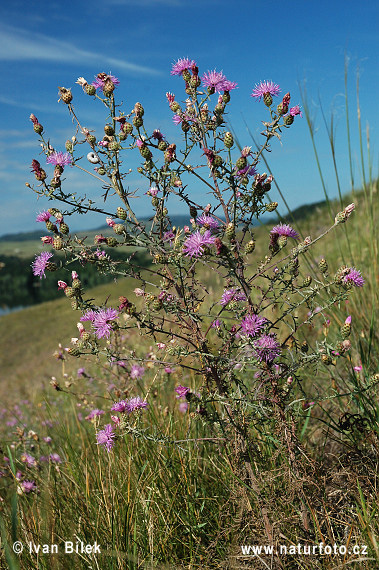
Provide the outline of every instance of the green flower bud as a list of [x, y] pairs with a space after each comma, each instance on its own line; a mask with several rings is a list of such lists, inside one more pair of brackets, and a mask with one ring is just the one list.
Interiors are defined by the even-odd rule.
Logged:
[[319, 268], [322, 274], [326, 273], [328, 269], [328, 265], [325, 259], [323, 257], [319, 262]]
[[243, 169], [245, 168], [247, 164], [247, 160], [246, 158], [241, 156], [236, 162], [236, 168], [238, 171]]
[[137, 128], [138, 128], [142, 127], [143, 123], [143, 121], [142, 117], [138, 116], [135, 116], [133, 119], [133, 125]]
[[275, 211], [278, 205], [278, 203], [277, 202], [273, 202], [271, 203], [266, 205], [266, 211], [271, 212]]
[[87, 84], [84, 89], [85, 89], [85, 91], [88, 95], [93, 96], [96, 94], [96, 89], [93, 85]]
[[233, 223], [232, 222], [228, 224], [225, 231], [225, 236], [230, 240], [234, 239], [235, 235], [235, 227]]
[[256, 245], [254, 240], [250, 240], [245, 246], [245, 253], [247, 254], [252, 253], [255, 249], [255, 245]]
[[286, 115], [283, 119], [284, 124], [288, 126], [290, 126], [294, 121], [294, 117], [291, 115]]
[[233, 146], [234, 142], [234, 140], [233, 136], [231, 132], [226, 132], [224, 136], [224, 143], [225, 147], [229, 149]]
[[54, 238], [53, 244], [53, 248], [56, 250], [61, 250], [63, 247], [63, 242], [62, 238], [57, 236], [57, 237]]
[[107, 240], [107, 245], [110, 247], [114, 247], [118, 245], [118, 242], [116, 238], [112, 237], [108, 237]]
[[264, 104], [268, 107], [270, 107], [273, 101], [272, 97], [270, 93], [265, 93], [263, 97]]
[[105, 134], [109, 136], [113, 136], [115, 133], [115, 131], [112, 125], [108, 124], [106, 126], [105, 124], [104, 130]]
[[62, 222], [59, 227], [60, 233], [65, 234], [65, 235], [69, 233], [69, 227], [66, 223]]
[[118, 235], [123, 235], [121, 234], [125, 233], [125, 228], [123, 224], [115, 224], [113, 227], [114, 232]]

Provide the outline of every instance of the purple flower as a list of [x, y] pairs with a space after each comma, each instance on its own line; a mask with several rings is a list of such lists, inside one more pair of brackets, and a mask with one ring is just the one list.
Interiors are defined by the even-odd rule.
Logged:
[[277, 357], [281, 354], [281, 348], [274, 334], [270, 334], [268, 335], [263, 335], [254, 342], [255, 356], [260, 362], [264, 361], [269, 364]]
[[90, 321], [95, 331], [96, 337], [99, 339], [104, 337], [109, 338], [112, 327], [111, 321], [115, 320], [118, 316], [118, 310], [111, 308], [101, 309], [99, 311], [89, 310], [80, 318], [80, 321]]
[[105, 412], [102, 410], [95, 408], [97, 409], [92, 410], [86, 417], [85, 419], [87, 420], [91, 420], [104, 414]]
[[295, 107], [290, 108], [289, 114], [292, 116], [300, 115], [300, 117], [302, 117], [302, 113], [299, 105], [293, 106]]
[[212, 322], [211, 327], [213, 328], [217, 328], [221, 327], [221, 323], [222, 324], [220, 320], [218, 319], [216, 319]]
[[48, 211], [42, 211], [37, 215], [36, 220], [38, 222], [44, 222], [48, 221], [51, 215]]
[[175, 391], [178, 395], [175, 397], [178, 399], [182, 398], [186, 398], [186, 395], [190, 392], [190, 388], [181, 385], [175, 388]]
[[90, 84], [95, 87], [97, 89], [103, 89], [103, 88], [106, 84], [111, 82], [116, 86], [120, 84], [120, 82], [118, 78], [110, 74], [108, 75], [104, 73], [100, 73], [95, 77], [95, 81]]
[[263, 82], [258, 83], [260, 84], [256, 84], [251, 95], [253, 97], [260, 101], [265, 94], [269, 94], [272, 96], [276, 96], [280, 93], [280, 89], [279, 85], [275, 84], [271, 81], [265, 81]]
[[62, 459], [61, 458], [57, 453], [54, 453], [49, 455], [49, 460], [54, 463], [62, 463]]
[[29, 467], [35, 467], [37, 464], [37, 462], [35, 458], [27, 453], [23, 453], [20, 458], [22, 462], [26, 464]]
[[246, 295], [242, 292], [234, 288], [230, 289], [225, 289], [219, 303], [224, 307], [228, 305], [231, 301], [246, 301]]
[[234, 89], [238, 88], [238, 86], [236, 82], [232, 82], [226, 79], [223, 83], [222, 88], [224, 91], [229, 92]]
[[128, 403], [128, 408], [127, 413], [130, 413], [137, 410], [147, 408], [149, 403], [145, 401], [140, 398], [140, 396], [136, 396], [135, 398], [131, 398]]
[[130, 375], [131, 378], [134, 379], [138, 379], [142, 377], [145, 371], [144, 367], [142, 367], [136, 364], [133, 364], [131, 368]]
[[247, 164], [244, 168], [237, 171], [236, 175], [242, 177], [249, 176], [253, 176], [257, 174], [257, 171], [255, 167]]
[[25, 480], [21, 482], [21, 486], [22, 490], [25, 494], [27, 494], [31, 492], [38, 490], [37, 489], [36, 483], [33, 481], [29, 481]]
[[103, 430], [98, 431], [96, 435], [97, 443], [99, 445], [101, 445], [105, 447], [108, 452], [110, 452], [113, 447], [115, 443], [114, 441], [115, 433], [113, 432], [113, 428], [111, 424], [107, 424]]
[[203, 74], [202, 78], [202, 84], [218, 92], [224, 91], [224, 85], [227, 80], [226, 79], [222, 72], [218, 72], [214, 71], [209, 71]]
[[351, 285], [357, 287], [363, 287], [363, 286], [365, 282], [362, 276], [360, 271], [355, 268], [350, 268], [349, 273], [344, 277], [343, 282], [348, 285]]
[[171, 245], [174, 239], [175, 239], [175, 235], [173, 231], [168, 231], [164, 233], [163, 238], [163, 242], [170, 242]]
[[111, 411], [122, 412], [120, 413], [127, 412], [128, 412], [129, 407], [128, 409], [129, 404], [127, 400], [122, 400], [118, 402], [117, 402], [111, 407]]
[[241, 328], [244, 335], [254, 337], [261, 332], [267, 322], [268, 322], [266, 318], [254, 314], [252, 315], [248, 315], [242, 320], [241, 324]]
[[46, 162], [50, 164], [61, 166], [62, 168], [67, 165], [72, 165], [72, 159], [71, 155], [67, 152], [64, 153], [60, 151], [59, 152], [55, 151], [54, 151], [47, 157]]
[[50, 252], [42, 252], [41, 254], [37, 256], [32, 265], [33, 271], [34, 276], [39, 276], [42, 280], [42, 276], [46, 278], [45, 271], [49, 262], [49, 259], [54, 255]]
[[200, 217], [197, 218], [196, 223], [199, 225], [203, 226], [207, 229], [214, 230], [218, 230], [219, 226], [219, 222], [213, 217], [207, 214], [203, 213]]
[[187, 58], [181, 58], [183, 59], [178, 59], [178, 61], [172, 65], [171, 75], [180, 75], [184, 72], [183, 71], [193, 68], [191, 67], [196, 67], [196, 62]]
[[290, 226], [288, 224], [284, 224], [280, 223], [279, 225], [274, 226], [270, 233], [271, 234], [284, 235], [282, 236], [290, 237], [295, 239], [298, 237], [298, 233]]
[[210, 234], [210, 230], [206, 230], [203, 235], [198, 231], [191, 235], [184, 243], [183, 247], [183, 251], [187, 256], [191, 257], [200, 257], [203, 255], [205, 247], [214, 243], [216, 238]]

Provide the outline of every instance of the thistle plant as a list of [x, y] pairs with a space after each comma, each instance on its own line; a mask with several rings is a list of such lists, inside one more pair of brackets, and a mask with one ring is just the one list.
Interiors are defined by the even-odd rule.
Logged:
[[[145, 127], [145, 109], [138, 101], [128, 113], [115, 99], [121, 84], [115, 76], [100, 72], [91, 84], [81, 77], [77, 82], [86, 96], [92, 97], [105, 107], [107, 115], [103, 133], [95, 133], [81, 123], [71, 90], [59, 87], [60, 97], [75, 126], [75, 135], [57, 150], [45, 136], [44, 129], [34, 114], [30, 117], [46, 158], [46, 165], [33, 160], [34, 185], [27, 184], [38, 194], [60, 205], [38, 214], [37, 221], [45, 224], [49, 233], [40, 239], [51, 250], [36, 257], [32, 272], [41, 278], [61, 265], [69, 268], [73, 261], [97, 266], [98, 271], [135, 279], [134, 297], [121, 297], [117, 307], [87, 297], [78, 272], [72, 270], [70, 279], [57, 283], [78, 315], [78, 334], [67, 351], [72, 357], [91, 356], [110, 366], [117, 362], [130, 369], [130, 382], [118, 391], [120, 398], [109, 402], [109, 414], [96, 434], [97, 443], [111, 453], [125, 433], [150, 438], [138, 421], [154, 403], [150, 397], [157, 381], [156, 369], [180, 371], [183, 381], [175, 390], [194, 420], [203, 422], [214, 433], [235, 445], [231, 466], [243, 483], [259, 495], [252, 464], [262, 452], [255, 435], [258, 428], [262, 441], [274, 437], [287, 457], [292, 478], [300, 478], [298, 428], [298, 416], [311, 405], [301, 381], [307, 368], [316, 370], [339, 365], [350, 349], [351, 317], [330, 341], [307, 342], [307, 329], [332, 306], [346, 300], [355, 288], [365, 285], [359, 268], [346, 266], [331, 268], [323, 257], [314, 275], [306, 274], [306, 256], [312, 246], [349, 219], [355, 207], [352, 203], [336, 214], [334, 224], [320, 235], [302, 239], [294, 228], [281, 222], [267, 232], [265, 256], [258, 256], [253, 222], [266, 212], [274, 212], [279, 205], [268, 198], [274, 176], [260, 170], [260, 160], [287, 128], [294, 128], [301, 113], [299, 105], [290, 106], [290, 93], [278, 99], [281, 88], [269, 80], [255, 85], [251, 95], [268, 115], [263, 125], [261, 146], [254, 152], [249, 145], [239, 149], [226, 125], [226, 116], [236, 84], [214, 69], [201, 75], [195, 61], [184, 58], [173, 64], [171, 74], [178, 77], [186, 93], [184, 102], [171, 93], [166, 94], [167, 104], [180, 134], [173, 142], [157, 129], [150, 133]], [[97, 212], [114, 234], [98, 234], [92, 244], [71, 233], [67, 220], [74, 213]], [[97, 180], [103, 191], [96, 201], [66, 189], [64, 174], [66, 168], [78, 168]], [[129, 171], [122, 165], [134, 163], [142, 181], [142, 191], [152, 201], [149, 221], [136, 215], [137, 191], [127, 186]], [[158, 350], [153, 359], [128, 345], [125, 335], [132, 329], [152, 339]], [[189, 224], [177, 228], [171, 219], [173, 197], [186, 204]], [[151, 262], [148, 268], [139, 267], [135, 252], [142, 249], [148, 253]], [[202, 187], [204, 199], [199, 203], [190, 188]], [[108, 210], [109, 197], [118, 195], [119, 207]], [[111, 258], [115, 248], [125, 251], [124, 260]], [[221, 292], [209, 287], [212, 279], [221, 285]], [[183, 385], [190, 372], [194, 386]], [[265, 519], [266, 532], [270, 535], [270, 523]], [[138, 380], [144, 375], [144, 389]], [[53, 387], [61, 389], [56, 380]]]

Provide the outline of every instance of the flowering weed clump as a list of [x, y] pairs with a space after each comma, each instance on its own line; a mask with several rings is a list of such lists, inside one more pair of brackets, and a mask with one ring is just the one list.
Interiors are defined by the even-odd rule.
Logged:
[[[267, 540], [274, 541], [275, 533], [261, 479], [267, 461], [277, 462], [292, 490], [291, 499], [299, 512], [298, 525], [308, 534], [311, 526], [307, 495], [313, 483], [307, 469], [312, 461], [301, 437], [304, 421], [317, 402], [314, 389], [304, 383], [304, 377], [322, 375], [328, 368], [344, 369], [350, 349], [351, 315], [333, 334], [314, 339], [313, 330], [318, 320], [328, 327], [326, 314], [333, 306], [340, 305], [366, 283], [360, 269], [346, 265], [330, 268], [324, 256], [310, 276], [308, 256], [313, 246], [350, 219], [355, 207], [353, 203], [336, 212], [334, 223], [320, 235], [302, 238], [290, 225], [279, 223], [267, 232], [264, 257], [258, 257], [253, 222], [266, 212], [274, 212], [279, 204], [268, 199], [274, 176], [260, 170], [261, 157], [287, 128], [297, 128], [300, 106], [290, 107], [290, 93], [275, 101], [282, 89], [270, 80], [256, 84], [251, 95], [268, 117], [263, 121], [262, 144], [255, 152], [248, 146], [239, 149], [226, 125], [226, 116], [236, 84], [214, 69], [201, 75], [195, 61], [184, 58], [173, 64], [171, 75], [179, 76], [186, 95], [183, 103], [172, 93], [165, 94], [174, 123], [181, 132], [181, 144], [168, 140], [160, 130], [146, 131], [143, 105], [138, 101], [129, 112], [115, 100], [120, 83], [116, 76], [99, 73], [91, 84], [82, 77], [77, 80], [85, 95], [96, 98], [106, 109], [104, 132], [99, 134], [82, 125], [70, 89], [60, 88], [60, 96], [76, 127], [75, 135], [65, 143], [65, 152], [55, 150], [35, 115], [30, 116], [46, 157], [46, 164], [54, 167], [51, 178], [35, 158], [31, 166], [37, 182], [29, 187], [57, 205], [37, 215], [37, 221], [44, 223], [49, 234], [40, 239], [51, 251], [40, 254], [33, 263], [33, 274], [41, 279], [61, 265], [69, 268], [72, 261], [96, 266], [99, 271], [135, 280], [133, 297], [120, 296], [118, 306], [108, 306], [107, 300], [88, 299], [78, 272], [72, 270], [70, 279], [56, 283], [78, 315], [78, 332], [63, 358], [93, 358], [103, 367], [105, 377], [117, 367], [116, 384], [108, 382], [101, 408], [93, 408], [87, 416], [95, 427], [92, 438], [106, 462], [131, 441], [181, 449], [192, 438], [175, 439], [166, 430], [149, 429], [148, 419], [157, 414], [157, 393], [174, 377], [177, 384], [168, 398], [180, 400], [179, 411], [202, 431], [199, 442], [208, 437], [228, 449], [228, 461], [236, 488], [232, 511], [238, 513], [241, 529], [249, 509], [249, 495], [256, 500]], [[110, 236], [97, 235], [92, 244], [72, 234], [66, 220], [74, 213], [97, 212], [115, 234]], [[95, 201], [66, 190], [63, 175], [66, 167], [82, 169], [98, 180], [105, 193]], [[149, 222], [135, 214], [138, 191], [127, 189], [129, 171], [122, 165], [134, 163], [152, 207]], [[171, 220], [173, 198], [183, 201], [188, 211], [188, 224], [178, 228]], [[153, 348], [147, 353], [140, 346], [128, 344], [130, 330], [148, 339]], [[149, 268], [140, 267], [134, 253], [142, 248], [149, 254]], [[357, 398], [359, 390], [346, 381], [343, 386], [343, 397]], [[78, 393], [54, 378], [53, 387], [59, 392]], [[110, 196], [118, 196], [119, 206], [110, 212], [106, 204]], [[202, 187], [204, 199], [199, 203], [190, 186]], [[210, 275], [218, 279], [222, 292], [209, 287]], [[125, 251], [124, 259], [112, 259], [113, 249]], [[373, 378], [359, 389], [366, 393], [377, 381]], [[323, 399], [331, 403], [340, 396], [338, 390]], [[33, 492], [33, 483], [24, 481], [25, 493]], [[65, 262], [54, 258], [55, 251], [64, 252]], [[91, 390], [102, 389], [97, 382]], [[169, 406], [165, 413], [169, 424]]]

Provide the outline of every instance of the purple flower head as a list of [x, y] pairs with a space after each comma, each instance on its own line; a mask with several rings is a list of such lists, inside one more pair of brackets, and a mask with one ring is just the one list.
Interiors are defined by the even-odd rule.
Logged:
[[130, 375], [131, 378], [133, 379], [137, 379], [141, 378], [144, 374], [145, 370], [144, 367], [142, 367], [136, 364], [133, 364], [131, 368]]
[[60, 151], [59, 152], [55, 151], [54, 151], [47, 157], [46, 161], [47, 163], [60, 166], [63, 168], [67, 165], [72, 165], [72, 159], [71, 155], [67, 152], [64, 153]]
[[103, 89], [106, 84], [111, 82], [114, 86], [118, 86], [120, 83], [119, 79], [111, 74], [100, 73], [95, 77], [95, 81], [90, 84], [95, 87], [97, 89]]
[[350, 268], [349, 273], [343, 278], [343, 282], [348, 285], [351, 285], [357, 287], [363, 287], [363, 286], [365, 282], [362, 276], [360, 271], [355, 268]]
[[80, 321], [91, 321], [93, 328], [94, 328], [96, 337], [99, 339], [104, 337], [109, 338], [110, 334], [112, 330], [112, 322], [117, 318], [119, 314], [117, 310], [112, 308], [105, 309], [101, 309], [98, 311], [89, 310], [81, 317]]
[[32, 265], [33, 271], [34, 276], [39, 276], [42, 280], [42, 276], [46, 278], [45, 271], [49, 262], [49, 259], [54, 255], [50, 252], [42, 252], [41, 254], [37, 256]]
[[264, 361], [268, 364], [270, 363], [281, 354], [281, 348], [274, 334], [270, 334], [268, 335], [263, 335], [254, 342], [255, 356], [260, 362]]
[[127, 412], [128, 412], [129, 408], [129, 404], [127, 400], [122, 400], [118, 402], [117, 402], [111, 407], [111, 411], [122, 412], [120, 413]]
[[149, 404], [141, 398], [140, 399], [140, 395], [130, 399], [128, 403], [128, 408], [127, 413], [130, 413], [137, 410], [147, 408]]
[[191, 68], [196, 67], [196, 62], [187, 58], [181, 58], [183, 59], [178, 59], [177, 62], [173, 64], [171, 72], [171, 75], [182, 75], [182, 73], [186, 70], [193, 69]]
[[101, 445], [106, 448], [106, 449], [109, 453], [113, 447], [115, 443], [114, 441], [115, 433], [113, 432], [113, 428], [111, 424], [107, 424], [103, 430], [98, 431], [96, 435], [97, 443], [99, 445]]
[[211, 327], [213, 328], [217, 328], [221, 327], [221, 323], [222, 324], [220, 320], [218, 319], [216, 319], [212, 322]]
[[23, 453], [20, 458], [22, 462], [26, 464], [29, 467], [35, 467], [37, 464], [37, 462], [35, 458], [27, 453]]
[[251, 95], [253, 97], [260, 101], [265, 94], [269, 94], [272, 96], [277, 96], [281, 90], [280, 89], [279, 85], [275, 84], [271, 81], [266, 81], [262, 82], [258, 83], [260, 84], [256, 84]]
[[105, 412], [102, 410], [95, 408], [97, 409], [94, 409], [87, 415], [85, 419], [87, 420], [91, 420], [104, 414]]
[[224, 307], [228, 305], [231, 301], [246, 301], [246, 295], [242, 292], [234, 288], [230, 288], [232, 289], [225, 289], [219, 303]]
[[54, 453], [49, 455], [49, 460], [54, 463], [62, 463], [62, 460], [58, 453]]
[[174, 231], [168, 231], [164, 233], [163, 238], [163, 242], [170, 242], [171, 245], [172, 243], [175, 238], [175, 234], [172, 232]]
[[219, 228], [219, 222], [213, 217], [207, 214], [203, 213], [200, 217], [197, 218], [196, 223], [199, 225], [203, 226], [207, 229], [217, 231]]
[[289, 114], [292, 116], [300, 115], [300, 117], [302, 117], [302, 113], [299, 105], [293, 106], [295, 107], [290, 108]]
[[225, 81], [227, 81], [225, 77], [222, 72], [218, 72], [214, 71], [209, 71], [203, 74], [202, 78], [202, 82], [205, 86], [218, 92], [224, 91], [224, 85]]
[[34, 491], [37, 491], [37, 487], [35, 481], [29, 481], [25, 480], [21, 482], [21, 488], [24, 493], [27, 494]]
[[51, 215], [48, 211], [42, 211], [37, 215], [36, 220], [38, 222], [44, 222], [48, 221]]
[[184, 243], [183, 247], [183, 251], [187, 257], [200, 257], [203, 255], [205, 247], [214, 244], [216, 237], [212, 236], [210, 230], [206, 230], [203, 235], [198, 231], [191, 235]]
[[244, 335], [254, 337], [258, 335], [264, 327], [268, 321], [265, 317], [260, 317], [255, 314], [251, 314], [253, 315], [248, 315], [242, 320], [241, 324], [241, 328]]
[[251, 176], [255, 176], [257, 173], [257, 171], [255, 167], [250, 165], [246, 165], [244, 168], [237, 171], [236, 175], [242, 177]]
[[232, 82], [226, 79], [223, 83], [222, 87], [223, 89], [223, 91], [230, 92], [230, 91], [235, 89], [238, 88], [238, 84], [236, 82]]
[[270, 234], [276, 234], [280, 236], [281, 235], [288, 237], [294, 238], [294, 239], [298, 238], [298, 234], [292, 227], [287, 224], [283, 224], [281, 223], [278, 225], [274, 226], [272, 230], [271, 229]]
[[178, 395], [175, 397], [178, 399], [182, 398], [186, 398], [186, 396], [189, 392], [190, 394], [190, 388], [181, 385], [177, 387], [176, 386], [175, 391]]

